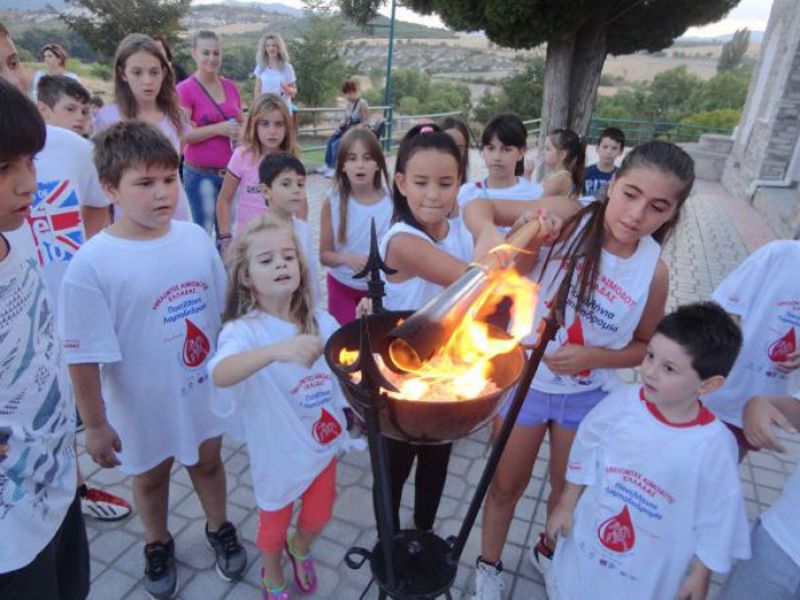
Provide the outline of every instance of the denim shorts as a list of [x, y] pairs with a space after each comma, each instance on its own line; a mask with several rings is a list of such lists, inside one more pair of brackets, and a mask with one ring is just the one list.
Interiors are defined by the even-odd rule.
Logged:
[[[576, 431], [580, 423], [589, 411], [601, 401], [608, 393], [601, 388], [581, 392], [566, 394], [553, 394], [539, 391], [532, 388], [528, 391], [516, 422], [520, 426], [536, 426], [552, 421], [569, 430]], [[505, 417], [510, 407], [510, 400], [501, 409], [500, 414]]]

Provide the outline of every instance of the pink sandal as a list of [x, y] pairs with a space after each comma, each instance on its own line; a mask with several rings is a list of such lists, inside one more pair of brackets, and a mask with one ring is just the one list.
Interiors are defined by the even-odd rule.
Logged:
[[272, 588], [269, 586], [265, 577], [265, 572], [262, 566], [261, 574], [262, 600], [290, 600], [290, 596], [285, 585], [280, 588]]
[[[312, 558], [307, 554], [303, 556], [296, 556], [292, 551], [291, 546], [292, 538], [289, 538], [285, 544], [285, 548], [293, 570], [295, 584], [299, 593], [306, 595], [314, 593], [318, 585], [314, 562]], [[304, 584], [300, 576], [300, 568], [305, 574], [308, 580], [308, 585]]]

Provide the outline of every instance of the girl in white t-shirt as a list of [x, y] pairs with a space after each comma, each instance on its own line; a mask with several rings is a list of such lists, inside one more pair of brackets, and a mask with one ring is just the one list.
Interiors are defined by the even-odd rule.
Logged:
[[543, 158], [545, 173], [542, 183], [544, 195], [552, 195], [565, 196], [582, 193], [585, 168], [585, 143], [574, 131], [567, 129], [555, 129], [548, 134], [545, 140]]
[[[209, 372], [217, 391], [213, 409], [220, 415], [233, 416], [247, 443], [251, 464], [251, 474], [260, 516], [256, 543], [263, 555], [262, 583], [266, 600], [288, 600], [289, 596], [280, 560], [284, 549], [293, 567], [295, 584], [301, 594], [313, 593], [317, 586], [313, 560], [308, 556], [311, 543], [330, 519], [335, 497], [336, 454], [346, 439], [343, 393], [321, 354], [324, 342], [339, 325], [323, 310], [314, 310], [307, 261], [290, 226], [271, 214], [254, 218], [230, 248], [229, 283], [217, 353], [209, 363]], [[302, 501], [295, 535], [286, 538], [295, 503]]]
[[[261, 191], [258, 173], [260, 163], [265, 157], [278, 152], [289, 152], [297, 156], [299, 152], [294, 143], [291, 118], [284, 104], [276, 95], [265, 94], [253, 100], [249, 110], [241, 143], [235, 149], [227, 167], [217, 202], [218, 243], [224, 250], [232, 241], [231, 224], [231, 213], [234, 197], [239, 189], [237, 209], [234, 222], [236, 232], [242, 231], [251, 219], [268, 211]], [[307, 205], [304, 205], [305, 214], [307, 217]]]
[[388, 191], [388, 174], [385, 159], [377, 139], [371, 131], [361, 128], [348, 130], [344, 136], [339, 147], [334, 183], [322, 205], [320, 232], [320, 262], [327, 267], [328, 310], [342, 325], [355, 319], [356, 306], [366, 296], [367, 278], [354, 280], [353, 276], [364, 268], [369, 253], [371, 222], [375, 223], [376, 231], [380, 239], [388, 229], [392, 213], [392, 201]]
[[[114, 59], [114, 102], [105, 106], [97, 112], [93, 125], [94, 135], [121, 121], [138, 120], [153, 125], [165, 134], [178, 154], [182, 154], [184, 139], [191, 127], [187, 116], [181, 108], [177, 96], [173, 70], [155, 41], [147, 35], [134, 33], [125, 37], [117, 48]], [[179, 188], [179, 198], [174, 217], [180, 220], [191, 220], [187, 196], [181, 184]]]
[[267, 33], [260, 39], [256, 55], [256, 66], [253, 74], [256, 79], [254, 98], [266, 93], [277, 95], [282, 99], [290, 113], [292, 113], [292, 99], [297, 95], [297, 86], [295, 73], [290, 61], [289, 53], [283, 40], [279, 34]]
[[[681, 207], [688, 197], [694, 181], [693, 160], [674, 144], [656, 141], [640, 145], [628, 155], [603, 195], [583, 206], [574, 200], [552, 195], [535, 202], [482, 201], [470, 204], [465, 216], [473, 232], [493, 231], [495, 225], [509, 225], [527, 210], [544, 208], [567, 218], [558, 238], [546, 255], [536, 258], [531, 276], [541, 284], [533, 332], [547, 313], [571, 260], [577, 264], [565, 311], [565, 325], [549, 345], [529, 391], [491, 485], [484, 510], [481, 556], [477, 568], [477, 589], [488, 597], [502, 586], [500, 557], [517, 502], [528, 484], [541, 443], [549, 431], [550, 444], [548, 513], [557, 502], [564, 487], [567, 458], [579, 423], [615, 383], [614, 369], [633, 367], [641, 363], [648, 342], [664, 312], [668, 288], [668, 271], [660, 258], [661, 246], [677, 223]], [[547, 571], [555, 542], [542, 535], [533, 552], [534, 567]]]
[[493, 118], [485, 127], [481, 136], [481, 150], [488, 173], [484, 179], [470, 183], [463, 183], [458, 194], [458, 204], [461, 210], [470, 202], [478, 198], [517, 200], [533, 200], [542, 196], [542, 187], [537, 183], [522, 177], [522, 165], [526, 149], [527, 132], [521, 120], [516, 115], [500, 115]]

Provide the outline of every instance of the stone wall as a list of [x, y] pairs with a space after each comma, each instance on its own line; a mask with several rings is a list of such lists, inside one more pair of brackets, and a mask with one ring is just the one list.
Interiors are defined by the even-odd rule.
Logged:
[[741, 121], [734, 135], [734, 143], [721, 180], [729, 191], [743, 197], [749, 196], [749, 188], [754, 180], [770, 180], [778, 182], [788, 176], [796, 183], [800, 178], [800, 170], [791, 162], [800, 139], [800, 3], [796, 0], [774, 0], [758, 63], [752, 79]]

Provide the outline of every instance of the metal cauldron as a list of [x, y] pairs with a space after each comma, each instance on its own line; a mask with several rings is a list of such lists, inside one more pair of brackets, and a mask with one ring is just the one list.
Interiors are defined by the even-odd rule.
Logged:
[[[521, 347], [517, 345], [513, 351], [497, 356], [492, 360], [494, 370], [492, 378], [499, 388], [495, 393], [469, 400], [427, 402], [396, 399], [383, 392], [374, 400], [378, 415], [381, 433], [397, 440], [426, 444], [446, 443], [466, 436], [483, 426], [495, 416], [513, 390], [522, 373], [527, 358]], [[356, 320], [342, 327], [329, 338], [324, 351], [325, 357], [330, 367], [343, 383], [343, 387], [347, 400], [360, 415], [364, 416], [364, 409], [356, 385], [352, 383], [345, 369], [337, 360], [341, 349], [355, 350], [359, 348], [359, 321]], [[386, 312], [368, 317], [372, 351], [382, 355], [386, 364], [390, 364], [388, 358], [389, 332], [393, 330], [400, 320], [408, 317], [413, 311]], [[504, 334], [498, 329], [498, 337]]]

